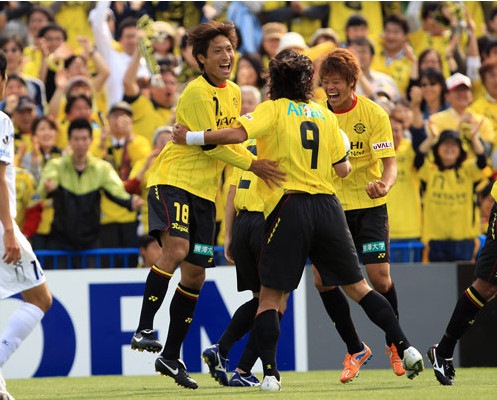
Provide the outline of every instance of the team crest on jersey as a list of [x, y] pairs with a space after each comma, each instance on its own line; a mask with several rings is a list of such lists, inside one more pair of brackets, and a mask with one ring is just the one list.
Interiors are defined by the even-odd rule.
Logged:
[[361, 134], [365, 132], [366, 130], [366, 128], [364, 124], [360, 122], [356, 124], [355, 124], [353, 128], [354, 130], [357, 134]]
[[247, 120], [252, 121], [254, 118], [250, 115], [252, 114], [247, 113], [242, 116], [245, 117]]

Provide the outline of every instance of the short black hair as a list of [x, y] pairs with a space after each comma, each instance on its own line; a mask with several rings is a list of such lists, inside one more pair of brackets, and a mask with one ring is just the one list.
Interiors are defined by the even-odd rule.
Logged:
[[52, 31], [57, 31], [62, 33], [65, 41], [67, 40], [67, 33], [65, 29], [59, 25], [55, 23], [50, 23], [48, 24], [42, 28], [40, 30], [38, 34], [38, 38], [42, 38], [49, 31], [54, 30]]
[[81, 118], [78, 118], [71, 122], [68, 129], [68, 138], [70, 138], [73, 130], [78, 129], [86, 129], [89, 131], [90, 137], [91, 139], [92, 135], [92, 127], [90, 123], [85, 119]]
[[489, 20], [495, 19], [494, 18], [497, 14], [497, 7], [493, 7], [495, 8], [492, 8], [489, 14]]
[[399, 15], [394, 14], [387, 16], [384, 20], [383, 27], [385, 28], [388, 23], [392, 23], [400, 26], [403, 31], [405, 35], [407, 35], [409, 31], [409, 29], [407, 21], [404, 17]]
[[497, 39], [490, 39], [486, 44], [484, 50], [485, 56], [489, 56], [491, 50], [495, 47], [497, 47]]
[[79, 94], [81, 95], [72, 96], [67, 99], [67, 102], [65, 108], [65, 114], [68, 114], [70, 111], [75, 101], [82, 99], [88, 104], [90, 108], [92, 107], [92, 103], [91, 99], [83, 94]]
[[372, 56], [376, 55], [375, 54], [374, 46], [373, 45], [369, 39], [361, 37], [359, 37], [350, 41], [349, 46], [354, 45], [354, 44], [358, 46], [364, 47], [368, 47]]
[[120, 40], [123, 33], [124, 29], [131, 27], [136, 27], [137, 23], [137, 19], [133, 17], [126, 17], [119, 23], [117, 28], [116, 37], [118, 41]]
[[0, 75], [3, 80], [7, 79], [6, 78], [6, 75], [7, 59], [5, 54], [2, 49], [1, 51], [0, 49]]
[[11, 80], [15, 80], [19, 82], [19, 83], [25, 87], [27, 87], [27, 85], [25, 79], [20, 76], [21, 75], [15, 74], [9, 74], [7, 78], [8, 78], [9, 82]]
[[24, 48], [23, 42], [20, 36], [16, 35], [8, 35], [2, 34], [0, 37], [0, 48], [2, 48], [10, 42], [14, 42], [15, 44], [20, 50], [22, 52]]
[[364, 26], [368, 27], [368, 23], [364, 16], [360, 14], [354, 14], [349, 17], [346, 23], [345, 29], [355, 26]]

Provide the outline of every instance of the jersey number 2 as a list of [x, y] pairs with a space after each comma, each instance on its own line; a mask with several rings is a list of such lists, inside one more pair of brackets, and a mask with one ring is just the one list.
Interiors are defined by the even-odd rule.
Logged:
[[[318, 126], [314, 123], [309, 121], [305, 121], [301, 123], [300, 128], [301, 139], [303, 148], [308, 149], [312, 151], [311, 156], [311, 169], [316, 169], [317, 167], [319, 146], [319, 130]], [[312, 139], [308, 139], [308, 131], [312, 131]]]

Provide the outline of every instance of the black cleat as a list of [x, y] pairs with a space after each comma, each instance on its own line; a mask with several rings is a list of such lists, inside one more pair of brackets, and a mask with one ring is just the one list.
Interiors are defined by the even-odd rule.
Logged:
[[190, 389], [197, 389], [198, 385], [189, 375], [186, 369], [185, 363], [181, 360], [168, 360], [161, 356], [156, 359], [155, 366], [156, 371], [162, 375], [172, 377], [178, 385]]
[[446, 359], [436, 354], [436, 344], [427, 350], [427, 356], [433, 367], [435, 375], [440, 384], [445, 385], [454, 385], [455, 370], [453, 366], [452, 359]]
[[131, 347], [133, 350], [137, 350], [141, 352], [146, 351], [153, 353], [159, 353], [162, 349], [162, 345], [157, 339], [153, 331], [148, 329], [147, 330], [143, 330], [134, 334], [131, 341]]

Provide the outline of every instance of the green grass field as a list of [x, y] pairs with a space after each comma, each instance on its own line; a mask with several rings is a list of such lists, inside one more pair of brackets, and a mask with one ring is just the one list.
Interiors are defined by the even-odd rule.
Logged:
[[193, 374], [199, 385], [199, 389], [192, 391], [177, 387], [172, 379], [156, 376], [127, 377], [119, 376], [103, 376], [84, 378], [38, 378], [8, 381], [9, 392], [18, 400], [64, 399], [71, 400], [89, 399], [94, 400], [115, 400], [190, 399], [241, 400], [267, 396], [288, 400], [320, 399], [401, 400], [419, 399], [426, 400], [470, 400], [493, 400], [497, 398], [497, 368], [457, 368], [456, 385], [452, 387], [443, 387], [436, 381], [431, 368], [426, 370], [411, 382], [405, 377], [397, 377], [389, 370], [369, 370], [365, 367], [362, 371], [360, 377], [350, 384], [344, 385], [339, 382], [340, 371], [317, 371], [305, 373], [286, 372], [282, 373], [282, 391], [277, 393], [262, 392], [256, 388], [232, 388], [222, 387], [206, 374]]

